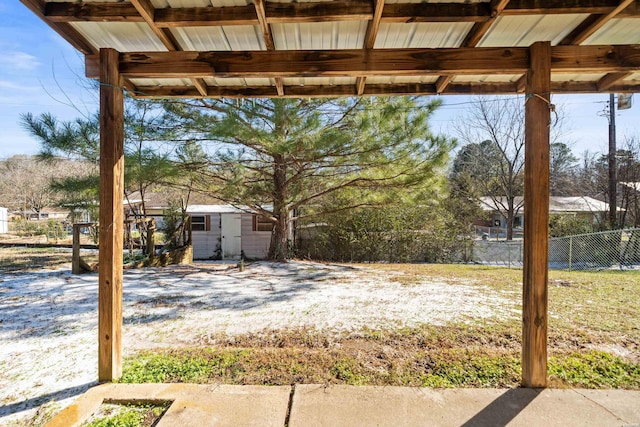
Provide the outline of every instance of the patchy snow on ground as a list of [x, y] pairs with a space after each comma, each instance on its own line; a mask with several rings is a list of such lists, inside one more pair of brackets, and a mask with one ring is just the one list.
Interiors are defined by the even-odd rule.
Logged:
[[[125, 270], [123, 284], [123, 347], [125, 354], [148, 348], [204, 345], [220, 332], [230, 336], [247, 332], [294, 327], [307, 327], [331, 332], [352, 331], [435, 324], [513, 315], [514, 301], [494, 291], [476, 284], [465, 284], [441, 278], [401, 283], [397, 281], [398, 273], [380, 271], [369, 267], [301, 262], [278, 263], [259, 262], [248, 264], [242, 273], [231, 264], [204, 263], [187, 266]], [[97, 381], [97, 274], [71, 275], [67, 269], [0, 275], [0, 425], [11, 425], [33, 417], [38, 409], [56, 410], [66, 405]]]

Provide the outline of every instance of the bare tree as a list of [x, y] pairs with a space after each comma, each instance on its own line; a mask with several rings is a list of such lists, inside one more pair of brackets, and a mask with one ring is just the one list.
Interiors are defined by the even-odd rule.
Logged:
[[617, 197], [620, 202], [620, 209], [618, 213], [618, 224], [621, 226], [628, 224], [634, 227], [640, 226], [640, 138], [635, 136], [625, 138], [622, 149], [617, 151], [617, 160], [618, 166], [617, 175], [619, 184]]
[[506, 219], [507, 231], [506, 236], [507, 240], [512, 240], [513, 236], [514, 219], [523, 205], [523, 180], [524, 158], [524, 103], [522, 99], [514, 98], [489, 98], [483, 97], [473, 104], [466, 117], [455, 125], [456, 132], [461, 140], [477, 147], [476, 154], [467, 156], [467, 164], [462, 165], [462, 169], [472, 177], [470, 192], [476, 197], [490, 197], [491, 207], [502, 214]]
[[[506, 236], [508, 241], [513, 238], [514, 221], [524, 203], [523, 195], [524, 176], [524, 153], [525, 137], [524, 114], [525, 97], [482, 97], [470, 107], [467, 115], [457, 122], [454, 128], [459, 138], [469, 146], [475, 146], [471, 153], [467, 153], [467, 163], [458, 167], [473, 178], [469, 186], [469, 194], [477, 197], [489, 197], [491, 208], [501, 213], [506, 219], [507, 231]], [[561, 115], [556, 113], [554, 121], [550, 126], [552, 143], [559, 137]]]
[[54, 181], [81, 173], [82, 167], [79, 163], [70, 160], [52, 159], [44, 161], [32, 156], [16, 155], [0, 163], [0, 170], [4, 178], [0, 183], [0, 204], [20, 213], [26, 217], [29, 211], [36, 213], [39, 219], [43, 209], [57, 205], [61, 200], [60, 194], [55, 190]]

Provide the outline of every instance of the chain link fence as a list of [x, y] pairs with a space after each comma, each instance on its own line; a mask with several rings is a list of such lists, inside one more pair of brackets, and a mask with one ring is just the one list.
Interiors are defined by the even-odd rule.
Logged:
[[[640, 269], [640, 228], [618, 230], [553, 238], [549, 239], [549, 268], [554, 269], [581, 270], [622, 269]], [[515, 266], [523, 266], [523, 241], [502, 242], [482, 241], [474, 241], [472, 260], [477, 263], [490, 265]]]

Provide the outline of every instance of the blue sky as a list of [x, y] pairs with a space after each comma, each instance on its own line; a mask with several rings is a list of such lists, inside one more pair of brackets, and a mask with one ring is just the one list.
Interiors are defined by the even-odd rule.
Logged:
[[[20, 114], [50, 112], [62, 120], [68, 120], [98, 109], [96, 92], [89, 89], [84, 74], [84, 64], [82, 56], [37, 17], [18, 1], [4, 1], [0, 3], [0, 49], [4, 54], [0, 66], [0, 159], [16, 154], [36, 154], [39, 148], [38, 142], [20, 127], [19, 120]], [[551, 101], [563, 107], [565, 125], [563, 142], [569, 143], [577, 156], [586, 150], [603, 152], [608, 148], [608, 120], [599, 115], [608, 99], [608, 94], [593, 95], [554, 95]], [[450, 133], [452, 123], [462, 117], [473, 98], [460, 96], [448, 96], [443, 98], [444, 106], [434, 114], [432, 124], [434, 131]], [[630, 110], [620, 111], [617, 116], [617, 135], [620, 146], [625, 136], [640, 136], [640, 96], [636, 95], [635, 104]]]

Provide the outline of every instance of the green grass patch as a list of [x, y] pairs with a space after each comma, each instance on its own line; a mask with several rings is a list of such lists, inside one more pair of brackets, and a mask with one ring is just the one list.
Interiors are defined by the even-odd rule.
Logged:
[[[176, 382], [275, 385], [314, 383], [329, 384], [447, 387], [517, 387], [521, 379], [520, 352], [519, 337], [509, 334], [509, 327], [495, 327], [487, 334], [469, 327], [425, 327], [411, 329], [407, 328], [397, 331], [366, 331], [362, 334], [320, 338], [317, 332], [304, 331], [274, 332], [250, 335], [237, 337], [217, 347], [159, 351], [141, 353], [125, 361], [122, 382]], [[606, 388], [640, 389], [640, 364], [598, 350], [566, 350], [567, 344], [553, 349], [549, 364], [550, 383], [555, 387]]]
[[619, 357], [600, 351], [590, 351], [585, 353], [573, 353], [565, 355], [551, 357], [549, 361], [549, 375], [552, 381], [569, 386], [585, 388], [615, 388], [640, 389], [640, 364], [627, 362]]
[[108, 403], [102, 404], [96, 413], [92, 415], [88, 421], [82, 424], [82, 427], [149, 427], [154, 426], [168, 408], [171, 402], [155, 402], [153, 403], [131, 404], [118, 404]]

